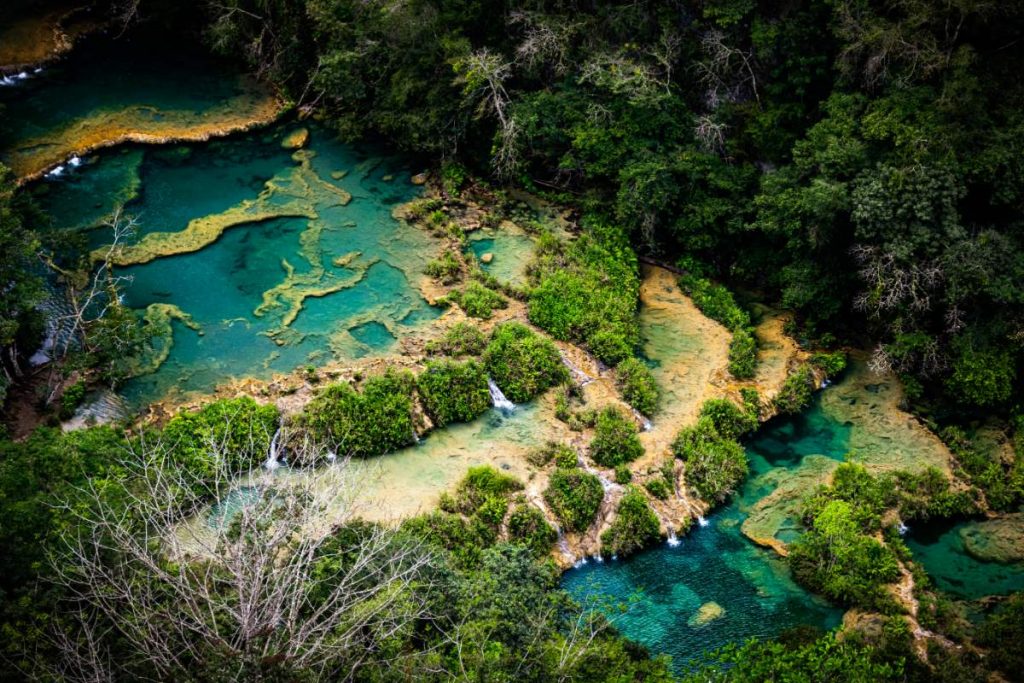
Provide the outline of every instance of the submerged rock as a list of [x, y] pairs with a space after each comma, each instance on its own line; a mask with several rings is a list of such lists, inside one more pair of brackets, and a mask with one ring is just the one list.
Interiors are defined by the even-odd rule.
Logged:
[[1012, 563], [1024, 561], [1024, 514], [1017, 513], [994, 519], [966, 525], [958, 532], [967, 553], [976, 559], [987, 562]]
[[305, 128], [300, 128], [290, 133], [284, 137], [281, 143], [281, 146], [286, 149], [298, 149], [302, 148], [308, 143], [309, 137], [309, 131]]
[[427, 174], [425, 173], [421, 173], [413, 175], [410, 180], [412, 184], [417, 186], [426, 184], [427, 180]]
[[481, 255], [480, 260], [482, 263], [487, 264], [491, 263], [493, 261], [494, 257], [493, 253], [488, 252]]
[[712, 621], [722, 618], [725, 614], [725, 609], [715, 601], [710, 601], [703, 604], [687, 621], [688, 626], [693, 627], [701, 627]]

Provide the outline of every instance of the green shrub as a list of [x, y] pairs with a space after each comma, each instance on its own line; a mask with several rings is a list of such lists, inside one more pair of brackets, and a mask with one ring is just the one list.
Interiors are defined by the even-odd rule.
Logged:
[[456, 357], [467, 355], [480, 355], [486, 346], [486, 339], [482, 331], [474, 325], [464, 321], [460, 321], [452, 326], [438, 339], [428, 341], [426, 345], [426, 353], [433, 355], [444, 355]]
[[524, 502], [520, 502], [513, 507], [508, 520], [508, 527], [509, 537], [512, 542], [518, 543], [528, 548], [535, 557], [542, 557], [548, 554], [557, 539], [557, 533], [547, 522], [542, 512], [535, 507]]
[[453, 161], [446, 161], [441, 168], [441, 179], [445, 192], [453, 196], [458, 196], [460, 190], [468, 178], [468, 173], [465, 167], [460, 163]]
[[491, 404], [485, 368], [479, 363], [472, 360], [462, 362], [446, 360], [428, 362], [425, 370], [417, 377], [417, 387], [427, 411], [436, 426], [440, 427], [453, 422], [469, 422], [488, 410]]
[[709, 399], [701, 406], [700, 418], [708, 418], [714, 426], [717, 433], [725, 439], [737, 440], [744, 435], [755, 430], [758, 425], [756, 416], [747, 411], [742, 409], [730, 400], [722, 398], [723, 399]]
[[743, 328], [734, 332], [729, 346], [728, 361], [728, 368], [731, 375], [738, 379], [749, 379], [755, 377], [757, 364], [757, 342], [754, 333], [748, 328]]
[[649, 368], [639, 359], [631, 357], [619, 363], [616, 369], [616, 378], [619, 389], [627, 403], [643, 414], [649, 417], [653, 415], [657, 409], [659, 398], [659, 389]]
[[454, 510], [466, 514], [474, 514], [488, 499], [499, 498], [507, 498], [512, 492], [523, 489], [523, 485], [513, 477], [502, 473], [490, 466], [472, 466], [458, 485], [453, 500]]
[[629, 483], [632, 481], [633, 477], [632, 473], [628, 465], [622, 464], [615, 467], [614, 474], [615, 481], [617, 484], [624, 485]]
[[631, 356], [639, 341], [639, 331], [636, 319], [640, 283], [636, 258], [623, 231], [612, 228], [591, 216], [584, 218], [585, 232], [571, 243], [564, 243], [551, 236], [543, 236], [536, 251], [537, 260], [530, 268], [531, 277], [535, 284], [530, 293], [528, 301], [530, 321], [559, 339], [584, 344], [603, 362], [611, 366]]
[[587, 529], [593, 521], [604, 498], [604, 492], [601, 482], [597, 477], [578, 468], [570, 469], [558, 468], [551, 474], [548, 487], [543, 494], [545, 501], [567, 530], [572, 531], [581, 531]]
[[660, 536], [660, 525], [657, 517], [651, 509], [646, 498], [640, 490], [633, 486], [629, 486], [620, 501], [617, 509], [616, 516], [610, 527], [601, 534], [602, 554], [624, 557], [637, 551], [658, 540]]
[[[161, 440], [170, 450], [171, 457], [179, 464], [185, 466], [193, 475], [210, 476], [226, 473], [218, 467], [225, 467], [227, 473], [237, 474], [259, 467], [267, 458], [271, 441], [278, 424], [278, 412], [275, 406], [258, 404], [248, 397], [233, 399], [223, 399], [213, 402], [194, 412], [182, 412], [167, 422], [161, 434]], [[227, 461], [216, 462], [211, 452], [211, 445], [216, 445]]]
[[644, 485], [648, 492], [655, 498], [662, 500], [667, 500], [671, 492], [671, 490], [665, 479], [659, 477], [645, 482]]
[[59, 412], [59, 416], [61, 420], [68, 420], [73, 416], [75, 411], [85, 398], [86, 390], [86, 386], [83, 381], [79, 381], [65, 388], [61, 398], [61, 404]]
[[437, 511], [406, 520], [402, 525], [403, 531], [417, 538], [422, 539], [434, 547], [450, 552], [457, 567], [472, 568], [479, 566], [482, 552], [489, 544], [485, 538], [481, 538], [473, 526], [459, 515], [444, 511]]
[[803, 365], [787, 377], [779, 392], [772, 401], [779, 413], [784, 414], [795, 414], [801, 412], [810, 402], [816, 387], [812, 370], [809, 365]]
[[433, 260], [428, 263], [425, 268], [425, 273], [431, 277], [445, 285], [449, 285], [461, 280], [462, 272], [462, 264], [454, 252], [448, 250], [438, 259]]
[[447, 299], [459, 305], [468, 316], [483, 319], [488, 319], [493, 316], [493, 311], [497, 309], [503, 309], [507, 307], [507, 300], [500, 294], [482, 285], [478, 282], [472, 281], [461, 291], [456, 290], [450, 293]]
[[679, 278], [680, 288], [689, 296], [704, 315], [720, 323], [731, 331], [735, 332], [750, 327], [751, 323], [749, 315], [737, 304], [731, 292], [723, 286], [714, 283], [707, 279], [693, 275], [685, 275]]
[[744, 406], [744, 410], [756, 420], [758, 420], [762, 409], [762, 401], [759, 393], [756, 389], [749, 387], [742, 387], [739, 391]]
[[551, 341], [540, 336], [523, 324], [512, 322], [497, 326], [492, 335], [492, 339], [484, 354], [484, 360], [488, 373], [510, 401], [521, 403], [530, 400], [550, 387], [566, 381], [568, 374], [557, 348]]
[[789, 564], [797, 581], [841, 604], [888, 612], [896, 610], [896, 603], [885, 587], [899, 578], [900, 574], [896, 558], [893, 551], [866, 533], [856, 522], [854, 506], [844, 500], [831, 500], [812, 515], [809, 529], [789, 546]]
[[695, 426], [682, 429], [673, 442], [672, 447], [673, 454], [686, 463], [685, 477], [687, 483], [695, 489], [702, 499], [711, 502], [722, 502], [734, 491], [747, 475], [748, 465], [744, 449], [737, 441], [719, 435], [710, 417], [702, 417]]
[[604, 467], [614, 467], [623, 463], [630, 462], [643, 455], [644, 450], [637, 434], [637, 429], [632, 419], [616, 406], [608, 406], [597, 415], [594, 435], [590, 445], [590, 455], [594, 462]]
[[303, 429], [314, 439], [341, 454], [359, 457], [383, 454], [410, 444], [413, 440], [412, 395], [415, 380], [411, 373], [390, 370], [385, 374], [371, 377], [364, 382], [360, 393], [346, 383], [334, 384], [323, 389], [306, 407], [297, 419], [297, 425]]
[[816, 353], [810, 358], [809, 362], [814, 366], [820, 369], [828, 379], [838, 376], [847, 368], [847, 357], [844, 351], [839, 350], [832, 352], [822, 352]]
[[553, 441], [548, 441], [542, 446], [532, 449], [526, 456], [527, 460], [532, 464], [538, 467], [542, 467], [554, 461], [557, 467], [568, 469], [578, 467], [578, 455], [575, 449], [568, 445]]

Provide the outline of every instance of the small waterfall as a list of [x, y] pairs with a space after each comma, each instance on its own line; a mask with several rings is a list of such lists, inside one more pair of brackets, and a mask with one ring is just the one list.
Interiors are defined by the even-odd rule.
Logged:
[[674, 530], [670, 527], [668, 527], [668, 535], [667, 542], [668, 546], [674, 548], [680, 546], [680, 541], [677, 536]]
[[709, 524], [708, 520], [701, 515], [698, 515], [697, 520], [698, 518], [698, 523], [700, 527], [707, 527]]
[[411, 431], [412, 440], [415, 445], [419, 445], [421, 442], [421, 440], [416, 431], [413, 427]]
[[65, 170], [65, 166], [61, 164], [52, 169], [45, 174], [45, 177], [50, 178], [55, 178], [61, 176]]
[[904, 536], [909, 531], [909, 527], [901, 521], [900, 521], [898, 525], [897, 530], [900, 536]]
[[575, 566], [578, 566], [576, 560], [575, 556], [570, 549], [563, 530], [559, 525], [557, 531], [558, 536], [557, 545], [561, 552], [564, 558]]
[[[21, 72], [0, 78], [0, 85], [5, 86], [12, 86], [29, 78], [29, 74], [22, 70]], [[38, 69], [33, 73], [39, 73], [40, 69]]]
[[73, 168], [76, 168], [82, 164], [82, 159], [76, 155], [72, 155], [68, 161], [68, 165]]
[[575, 365], [562, 352], [561, 357], [562, 362], [569, 371], [574, 381], [583, 387], [593, 381], [593, 379]]
[[267, 459], [264, 465], [264, 469], [271, 472], [279, 468], [281, 464], [279, 460], [279, 441], [281, 430], [279, 427], [273, 436], [270, 445]]
[[328, 462], [332, 464], [336, 462], [337, 458], [336, 452], [332, 450], [329, 450], [326, 455]]
[[642, 427], [642, 431], [646, 432], [651, 430], [652, 426], [651, 421], [647, 418], [635, 408], [631, 408], [633, 414], [636, 419], [640, 422]]
[[493, 406], [504, 413], [511, 413], [516, 407], [514, 403], [507, 399], [493, 380], [488, 377], [488, 386]]

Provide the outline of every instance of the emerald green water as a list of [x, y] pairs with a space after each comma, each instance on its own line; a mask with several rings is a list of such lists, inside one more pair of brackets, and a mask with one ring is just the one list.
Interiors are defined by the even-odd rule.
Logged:
[[[130, 380], [121, 390], [132, 405], [140, 406], [169, 394], [208, 391], [233, 377], [264, 377], [309, 363], [351, 359], [392, 350], [400, 337], [440, 314], [424, 300], [417, 287], [426, 263], [440, 251], [441, 243], [420, 230], [404, 226], [390, 216], [394, 206], [415, 197], [417, 189], [408, 182], [409, 170], [402, 159], [340, 144], [325, 130], [310, 125], [309, 164], [317, 184], [295, 190], [315, 212], [315, 219], [284, 217], [229, 227], [216, 241], [194, 252], [161, 257], [144, 264], [116, 269], [132, 280], [125, 290], [125, 303], [139, 311], [154, 303], [175, 304], [202, 328], [200, 333], [175, 320], [170, 355], [156, 372]], [[138, 234], [183, 231], [192, 220], [221, 213], [259, 196], [268, 181], [283, 182], [302, 168], [302, 159], [281, 147], [281, 139], [298, 126], [288, 123], [266, 130], [208, 143], [162, 148], [134, 148], [97, 155], [71, 174], [36, 184], [34, 192], [59, 229], [93, 224], [117, 202], [129, 198], [124, 211], [139, 219]], [[284, 320], [294, 302], [289, 297], [300, 290], [309, 290], [292, 322]], [[109, 233], [101, 228], [88, 232], [93, 247], [109, 242]], [[328, 189], [343, 188], [353, 199], [343, 207]], [[276, 304], [257, 314], [266, 292], [277, 291]], [[76, 205], [89, 207], [88, 218], [76, 220]], [[272, 194], [267, 204], [280, 201]]]
[[[757, 546], [742, 535], [740, 528], [750, 506], [772, 490], [772, 474], [796, 468], [805, 455], [816, 454], [839, 460], [846, 451], [850, 428], [828, 416], [817, 402], [805, 413], [794, 418], [772, 420], [746, 445], [752, 473], [739, 495], [707, 519], [707, 526], [696, 525], [674, 545], [666, 544], [623, 561], [590, 562], [565, 574], [562, 586], [579, 599], [600, 594], [623, 604], [634, 598], [626, 613], [610, 616], [624, 634], [650, 648], [653, 652], [671, 654], [678, 670], [697, 663], [704, 653], [740, 639], [774, 637], [789, 628], [806, 624], [827, 630], [839, 624], [843, 612], [795, 584], [784, 561], [772, 551]], [[713, 600], [724, 610], [722, 616], [701, 625], [695, 621], [700, 606]]]
[[912, 525], [905, 538], [906, 544], [913, 554], [915, 560], [923, 566], [938, 588], [956, 597], [973, 600], [992, 595], [1000, 595], [1024, 590], [1024, 563], [1003, 563], [982, 561], [970, 555], [965, 549], [963, 535], [974, 531], [976, 523], [969, 521], [939, 520]]

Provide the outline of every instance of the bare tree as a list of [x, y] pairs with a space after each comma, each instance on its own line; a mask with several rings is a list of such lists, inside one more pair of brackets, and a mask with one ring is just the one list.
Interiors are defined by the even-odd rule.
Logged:
[[478, 116], [482, 117], [492, 111], [498, 120], [499, 129], [492, 160], [495, 171], [499, 176], [506, 177], [513, 173], [518, 164], [518, 140], [520, 128], [510, 110], [511, 99], [504, 85], [511, 73], [512, 62], [506, 62], [502, 56], [482, 48], [457, 61], [454, 66], [457, 74], [456, 83], [462, 85], [464, 95], [469, 103], [476, 103]]
[[[177, 463], [168, 444], [139, 442], [122, 460], [127, 482], [115, 497], [107, 494], [108, 483], [90, 481], [80, 493], [87, 504], [68, 505], [67, 511], [80, 531], [64, 538], [63, 549], [51, 558], [57, 581], [71, 597], [67, 609], [74, 628], [54, 632], [52, 641], [64, 656], [56, 661], [43, 663], [58, 680], [108, 680], [110, 672], [130, 678], [145, 676], [168, 681], [186, 675], [203, 678], [197, 667], [213, 665], [224, 680], [256, 679], [268, 671], [306, 671], [318, 679], [349, 678], [370, 656], [378, 666], [388, 658], [379, 645], [428, 613], [421, 591], [434, 556], [421, 544], [380, 526], [358, 523], [353, 493], [358, 486], [341, 462], [312, 475], [256, 472], [241, 485], [231, 472], [228, 445], [209, 441], [209, 466], [203, 476]], [[343, 525], [348, 531], [342, 544], [333, 536]], [[110, 643], [120, 643], [119, 657], [112, 657]]]
[[708, 108], [714, 110], [724, 101], [734, 102], [739, 101], [749, 94], [760, 104], [756, 71], [753, 51], [747, 51], [728, 45], [724, 33], [714, 28], [704, 33], [701, 39], [701, 46], [706, 58], [696, 64], [699, 77], [705, 88], [705, 103]]

